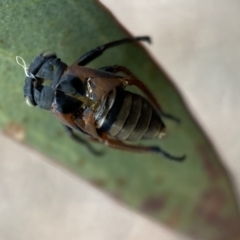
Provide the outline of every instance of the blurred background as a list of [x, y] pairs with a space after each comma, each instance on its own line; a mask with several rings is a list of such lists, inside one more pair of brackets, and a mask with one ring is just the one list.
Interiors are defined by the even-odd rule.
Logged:
[[[146, 47], [153, 57], [166, 71], [171, 77], [182, 94], [188, 106], [197, 120], [205, 130], [222, 158], [233, 179], [238, 196], [240, 192], [240, 177], [238, 173], [240, 169], [240, 163], [237, 159], [240, 155], [240, 128], [238, 124], [240, 120], [240, 100], [239, 96], [240, 84], [240, 72], [238, 66], [240, 62], [240, 17], [239, 13], [240, 2], [236, 0], [229, 1], [223, 0], [202, 1], [174, 0], [170, 1], [162, 0], [136, 0], [126, 1], [102, 0], [101, 2], [107, 6], [132, 35], [150, 35], [153, 41], [152, 45]], [[1, 201], [0, 210], [0, 239], [6, 240], [41, 239], [82, 239], [107, 240], [162, 239], [167, 240], [186, 239], [186, 236], [180, 236], [163, 226], [159, 226], [147, 219], [124, 208], [110, 199], [102, 193], [38, 153], [9, 139], [1, 134], [0, 139], [0, 197]], [[36, 187], [38, 193], [36, 197]]]

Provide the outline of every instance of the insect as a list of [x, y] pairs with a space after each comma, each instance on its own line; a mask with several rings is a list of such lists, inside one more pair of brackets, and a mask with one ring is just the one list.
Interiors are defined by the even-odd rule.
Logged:
[[[29, 106], [34, 106], [38, 105], [41, 109], [51, 110], [54, 116], [61, 121], [72, 138], [81, 143], [86, 143], [73, 130], [81, 133], [90, 140], [102, 143], [110, 147], [118, 149], [142, 153], [147, 152], [161, 154], [167, 158], [173, 160], [180, 161], [184, 160], [185, 156], [177, 157], [169, 154], [157, 146], [141, 146], [130, 143], [139, 141], [137, 140], [160, 138], [165, 134], [165, 126], [161, 118], [162, 116], [173, 120], [178, 121], [174, 116], [164, 113], [161, 109], [158, 103], [153, 95], [143, 82], [138, 79], [130, 70], [123, 66], [114, 65], [95, 69], [84, 67], [90, 62], [101, 55], [106, 50], [119, 45], [137, 41], [146, 41], [150, 43], [150, 38], [146, 36], [131, 38], [125, 38], [102, 45], [86, 53], [82, 56], [72, 65], [68, 66], [60, 60], [54, 52], [43, 52], [34, 59], [28, 68], [24, 66], [26, 77], [23, 90], [26, 102]], [[126, 90], [126, 87], [131, 85], [136, 86], [146, 95], [147, 98]], [[18, 64], [22, 65], [18, 62], [20, 57], [17, 57]]]

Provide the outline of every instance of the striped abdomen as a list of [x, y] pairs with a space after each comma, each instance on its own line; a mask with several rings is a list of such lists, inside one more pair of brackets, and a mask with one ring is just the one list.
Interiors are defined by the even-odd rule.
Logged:
[[141, 139], [146, 139], [159, 138], [164, 134], [165, 126], [161, 119], [155, 111], [147, 100], [141, 96], [124, 90], [120, 88], [115, 89], [105, 97], [100, 107], [97, 111], [95, 115], [96, 123], [96, 127], [100, 130], [105, 132], [109, 135], [117, 139], [124, 141], [137, 141]]

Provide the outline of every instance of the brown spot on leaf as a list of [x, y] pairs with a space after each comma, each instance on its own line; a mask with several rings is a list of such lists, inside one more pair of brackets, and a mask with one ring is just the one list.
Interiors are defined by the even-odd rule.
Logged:
[[3, 133], [8, 136], [18, 141], [23, 141], [25, 137], [25, 129], [19, 124], [17, 123], [11, 122], [3, 129]]
[[[240, 240], [240, 219], [237, 211], [234, 212], [230, 210], [234, 207], [228, 204], [233, 204], [227, 200], [229, 196], [224, 193], [220, 188], [210, 188], [203, 194], [199, 204], [197, 207], [196, 214], [203, 219], [204, 222], [208, 225], [214, 226], [219, 234], [214, 240], [218, 240], [233, 239], [238, 236]], [[227, 208], [230, 212], [226, 212]]]
[[111, 194], [112, 198], [118, 202], [122, 202], [123, 201], [121, 193], [116, 192]]
[[56, 136], [59, 138], [63, 137], [64, 133], [65, 132], [59, 130], [56, 132]]
[[29, 118], [25, 116], [25, 118], [24, 116], [22, 120], [24, 123], [28, 123], [29, 122]]
[[203, 144], [197, 146], [197, 151], [199, 154], [201, 158], [203, 165], [203, 166], [206, 171], [208, 175], [210, 180], [216, 180], [221, 176], [221, 172], [220, 171], [219, 166], [217, 166], [217, 164], [216, 160], [215, 160], [210, 152], [208, 147]]
[[164, 177], [161, 175], [157, 175], [155, 178], [155, 184], [163, 184], [164, 181]]
[[198, 212], [207, 222], [211, 222], [217, 220], [219, 214], [226, 203], [226, 195], [225, 197], [224, 192], [220, 191], [222, 190], [217, 188], [212, 188], [204, 193], [202, 196], [202, 198], [200, 204], [198, 208]]
[[180, 208], [176, 209], [176, 208], [174, 209], [173, 209], [168, 217], [165, 222], [168, 226], [172, 228], [176, 228], [178, 227], [180, 222], [181, 222], [183, 218], [182, 213], [182, 209], [178, 209]]
[[155, 196], [157, 197], [153, 197], [146, 200], [143, 204], [141, 208], [144, 211], [152, 212], [153, 211], [158, 211], [162, 209], [164, 207], [165, 203], [165, 199], [161, 196]]
[[101, 188], [105, 186], [106, 184], [106, 182], [102, 179], [94, 179], [90, 181], [92, 182], [91, 183], [95, 186]]
[[118, 187], [122, 188], [126, 186], [127, 182], [125, 178], [118, 178], [116, 181], [116, 182], [118, 186]]
[[81, 158], [80, 157], [77, 161], [78, 165], [83, 166], [85, 164], [85, 160]]

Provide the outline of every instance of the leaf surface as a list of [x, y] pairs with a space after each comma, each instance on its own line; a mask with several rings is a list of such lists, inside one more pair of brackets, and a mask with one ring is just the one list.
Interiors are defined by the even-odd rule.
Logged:
[[93, 144], [94, 148], [103, 151], [103, 155], [97, 157], [91, 154], [86, 148], [71, 141], [64, 132], [60, 123], [48, 112], [37, 108], [28, 108], [25, 104], [23, 97], [23, 83], [25, 76], [22, 68], [17, 65], [15, 59], [16, 55], [22, 56], [28, 64], [44, 50], [49, 49], [56, 51], [58, 56], [66, 63], [70, 65], [80, 56], [89, 50], [104, 43], [124, 37], [129, 36], [109, 13], [96, 2], [91, 0], [51, 1], [17, 1], [3, 0], [0, 4], [1, 19], [0, 30], [0, 71], [1, 97], [0, 106], [0, 126], [6, 131], [13, 129], [12, 135], [16, 135], [21, 131], [25, 133], [24, 143], [35, 148], [99, 187], [128, 206], [141, 212], [182, 232], [207, 239], [219, 240], [224, 239], [240, 239], [240, 222], [238, 209], [229, 178], [211, 144], [189, 113], [177, 91], [165, 73], [155, 64], [144, 50], [137, 44], [124, 45], [110, 50], [89, 65], [95, 68], [117, 64], [126, 66], [145, 83], [154, 94], [165, 111], [181, 119], [180, 126], [166, 119], [167, 131], [167, 137], [160, 141], [148, 141], [146, 145], [158, 145], [172, 154], [177, 155], [187, 154], [186, 162], [180, 163], [172, 162], [158, 155], [129, 153], [110, 149], [104, 146]]

